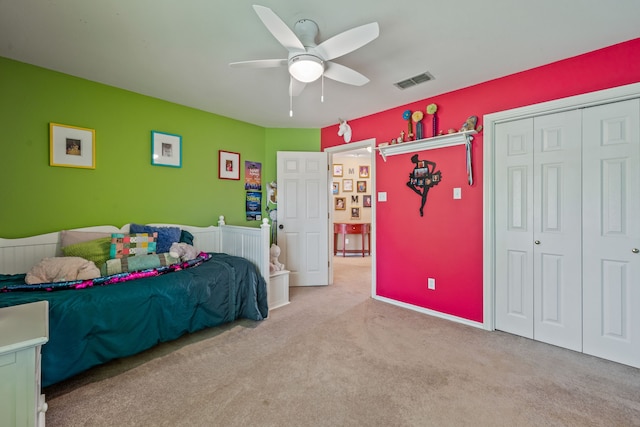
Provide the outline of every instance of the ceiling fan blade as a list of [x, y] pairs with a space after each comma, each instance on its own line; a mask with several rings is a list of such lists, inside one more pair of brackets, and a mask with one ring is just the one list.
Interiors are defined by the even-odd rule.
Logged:
[[306, 83], [301, 82], [296, 79], [292, 77], [290, 79], [289, 92], [290, 96], [298, 96], [302, 92], [306, 85]]
[[236, 62], [230, 63], [229, 66], [235, 68], [270, 68], [286, 66], [288, 61], [285, 59], [267, 59], [263, 60], [256, 60]]
[[348, 84], [357, 86], [361, 86], [369, 82], [368, 78], [356, 71], [352, 69], [342, 65], [332, 62], [325, 62], [325, 67], [324, 76], [333, 80]]
[[377, 22], [367, 24], [348, 30], [333, 37], [323, 42], [314, 48], [326, 61], [334, 59], [351, 52], [363, 46], [377, 38], [379, 35], [379, 27]]
[[278, 41], [281, 44], [289, 51], [295, 51], [297, 50], [306, 51], [302, 43], [291, 29], [270, 9], [266, 7], [258, 5], [254, 5], [253, 7], [256, 12], [263, 23], [271, 33]]

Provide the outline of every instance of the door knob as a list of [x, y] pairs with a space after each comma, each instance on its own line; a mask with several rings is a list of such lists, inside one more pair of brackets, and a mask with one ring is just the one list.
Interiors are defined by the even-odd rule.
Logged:
[[282, 224], [281, 223], [278, 227], [279, 229], [283, 229], [284, 228]]
[[535, 240], [534, 242], [537, 246], [538, 245], [541, 243], [539, 240]]
[[640, 250], [638, 248], [634, 248], [633, 247], [632, 252], [637, 254], [638, 252], [639, 254]]

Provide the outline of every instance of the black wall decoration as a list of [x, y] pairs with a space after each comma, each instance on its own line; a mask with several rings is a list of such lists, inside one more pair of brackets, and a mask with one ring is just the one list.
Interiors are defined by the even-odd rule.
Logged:
[[426, 160], [419, 160], [417, 154], [414, 154], [411, 158], [411, 162], [415, 164], [413, 171], [409, 175], [408, 187], [417, 194], [421, 196], [420, 216], [424, 216], [424, 208], [427, 198], [428, 193], [430, 188], [438, 184], [442, 179], [440, 171], [435, 171], [436, 163]]

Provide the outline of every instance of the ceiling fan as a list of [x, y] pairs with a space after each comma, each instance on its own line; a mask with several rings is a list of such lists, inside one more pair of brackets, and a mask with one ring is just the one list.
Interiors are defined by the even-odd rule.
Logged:
[[316, 40], [319, 30], [317, 25], [314, 21], [307, 19], [302, 19], [296, 22], [292, 31], [270, 8], [254, 4], [254, 9], [263, 23], [281, 45], [287, 49], [289, 53], [287, 59], [273, 59], [255, 60], [229, 63], [230, 67], [245, 68], [267, 68], [287, 66], [290, 74], [289, 96], [298, 96], [307, 84], [316, 80], [322, 76], [340, 82], [352, 85], [361, 86], [367, 83], [369, 79], [355, 70], [331, 61], [355, 50], [367, 44], [379, 36], [379, 27], [377, 22], [367, 24], [343, 32], [317, 45]]

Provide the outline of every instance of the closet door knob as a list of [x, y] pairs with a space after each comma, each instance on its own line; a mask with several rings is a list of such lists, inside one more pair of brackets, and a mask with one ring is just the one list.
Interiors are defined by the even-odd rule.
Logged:
[[632, 252], [637, 254], [638, 252], [639, 254], [640, 250], [638, 248], [634, 248], [633, 247]]
[[534, 242], [537, 246], [538, 245], [541, 243], [539, 240], [535, 240]]

